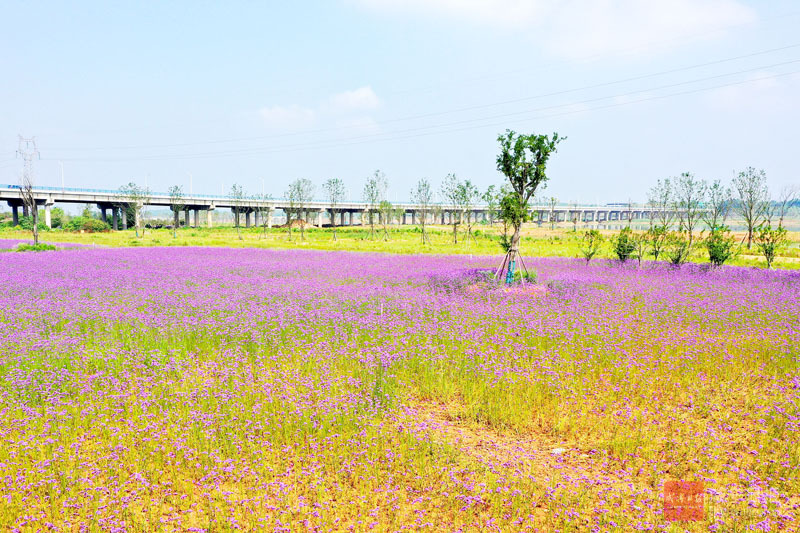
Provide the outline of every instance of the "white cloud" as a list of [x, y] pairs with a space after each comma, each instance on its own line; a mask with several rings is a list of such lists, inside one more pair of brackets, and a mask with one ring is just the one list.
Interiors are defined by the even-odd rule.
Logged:
[[289, 106], [280, 106], [264, 107], [259, 110], [259, 114], [266, 123], [271, 126], [281, 128], [303, 128], [313, 123], [315, 119], [316, 114], [314, 110], [296, 105]]
[[733, 28], [754, 23], [756, 19], [755, 11], [737, 0], [539, 0], [354, 0], [365, 8], [394, 15], [404, 13], [420, 16], [464, 21], [483, 26], [523, 31], [552, 54], [560, 57], [579, 58], [613, 53], [650, 54], [675, 48], [697, 40], [718, 38]]
[[369, 85], [352, 90], [347, 91], [331, 96], [329, 100], [329, 108], [335, 112], [345, 112], [369, 110], [377, 108], [380, 104], [380, 100]]
[[617, 2], [603, 1], [581, 1], [570, 4], [581, 9], [563, 7], [553, 14], [554, 26], [546, 45], [549, 52], [573, 58], [612, 53], [626, 53], [634, 55], [642, 55], [661, 52], [700, 40], [719, 38], [732, 28], [753, 23], [756, 19], [755, 12], [735, 0], [622, 0]]
[[332, 95], [325, 99], [317, 106], [313, 108], [301, 106], [296, 104], [286, 106], [276, 105], [259, 109], [258, 114], [266, 125], [278, 129], [302, 129], [312, 125], [336, 119], [337, 127], [353, 128], [364, 131], [373, 131], [377, 128], [377, 124], [367, 113], [381, 106], [381, 101], [370, 86], [365, 86]]

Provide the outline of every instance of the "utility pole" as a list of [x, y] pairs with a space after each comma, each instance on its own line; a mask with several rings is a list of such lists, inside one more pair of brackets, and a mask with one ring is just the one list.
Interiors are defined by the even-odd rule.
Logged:
[[23, 215], [27, 216], [29, 211], [32, 218], [32, 225], [34, 245], [38, 245], [38, 208], [34, 194], [33, 163], [34, 158], [40, 157], [36, 144], [35, 137], [29, 138], [25, 138], [20, 135], [18, 137], [18, 147], [17, 154], [24, 160], [24, 165], [23, 174], [21, 178], [19, 191], [23, 206]]
[[26, 178], [32, 182], [33, 178], [33, 162], [34, 158], [41, 158], [36, 145], [35, 137], [24, 138], [20, 135], [18, 137], [18, 146], [17, 155], [23, 159], [24, 163], [24, 173], [23, 177]]

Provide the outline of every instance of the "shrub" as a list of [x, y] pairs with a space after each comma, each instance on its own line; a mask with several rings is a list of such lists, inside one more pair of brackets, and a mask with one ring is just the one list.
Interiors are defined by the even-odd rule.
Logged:
[[[24, 230], [29, 231], [33, 230], [33, 217], [29, 216], [23, 216], [19, 218], [19, 227]], [[38, 231], [50, 231], [50, 228], [45, 224], [40, 221], [37, 225]]]
[[767, 263], [767, 268], [769, 269], [777, 254], [788, 242], [787, 230], [780, 225], [773, 229], [770, 224], [762, 225], [756, 230], [755, 240], [757, 247], [762, 253]]
[[94, 218], [81, 216], [73, 218], [64, 225], [64, 229], [68, 231], [102, 232], [110, 230], [110, 226], [105, 222]]
[[621, 262], [625, 262], [632, 257], [636, 249], [636, 237], [630, 227], [627, 227], [622, 229], [618, 235], [612, 240], [614, 253]]
[[27, 252], [31, 251], [34, 252], [49, 251], [53, 251], [57, 249], [54, 245], [41, 243], [35, 245], [24, 243], [22, 243], [17, 246], [16, 251], [21, 252]]
[[584, 246], [581, 247], [581, 253], [588, 264], [599, 250], [603, 241], [603, 237], [597, 229], [593, 229], [585, 232], [583, 239]]
[[665, 252], [671, 264], [678, 266], [686, 262], [688, 258], [690, 250], [690, 245], [688, 240], [684, 234], [680, 232], [672, 232], [667, 235], [665, 243]]
[[711, 264], [716, 267], [720, 266], [730, 259], [735, 256], [735, 239], [731, 234], [729, 228], [725, 226], [719, 226], [712, 229], [707, 238], [705, 239], [704, 244], [708, 253]]

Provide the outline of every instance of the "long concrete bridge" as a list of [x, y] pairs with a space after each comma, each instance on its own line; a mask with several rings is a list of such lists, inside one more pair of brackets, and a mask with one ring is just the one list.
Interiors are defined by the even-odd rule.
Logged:
[[[299, 213], [308, 223], [322, 227], [326, 218], [328, 223], [340, 226], [363, 224], [370, 205], [362, 202], [342, 202], [333, 207], [329, 201], [310, 201], [300, 205], [293, 205], [285, 199], [236, 199], [225, 196], [190, 194], [180, 199], [186, 226], [201, 226], [203, 217], [208, 227], [213, 225], [212, 213], [218, 209], [230, 209], [243, 217], [245, 226], [265, 224], [272, 228], [276, 211]], [[127, 229], [131, 200], [125, 193], [111, 190], [46, 187], [34, 187], [33, 194], [37, 205], [44, 207], [46, 225], [51, 227], [51, 207], [56, 203], [95, 204], [100, 210], [102, 218], [115, 229]], [[608, 223], [614, 221], [649, 220], [658, 213], [658, 209], [632, 204], [583, 205], [538, 205], [530, 205], [532, 220], [538, 224], [560, 222]], [[464, 220], [468, 214], [474, 221], [486, 221], [491, 214], [487, 205], [477, 205], [467, 210], [457, 206], [439, 203], [428, 206], [425, 214], [427, 223], [449, 224], [457, 217]], [[13, 224], [18, 225], [20, 210], [26, 217], [28, 209], [22, 200], [19, 185], [0, 185], [0, 201], [6, 201], [12, 210]], [[397, 203], [392, 206], [400, 213], [397, 218], [400, 224], [417, 224], [424, 210], [421, 205], [412, 203]], [[148, 193], [143, 203], [147, 205], [171, 207], [174, 201], [167, 193]]]

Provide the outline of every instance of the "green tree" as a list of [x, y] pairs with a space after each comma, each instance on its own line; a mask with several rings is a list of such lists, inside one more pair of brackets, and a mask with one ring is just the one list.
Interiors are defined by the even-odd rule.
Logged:
[[774, 228], [769, 224], [762, 224], [757, 229], [755, 236], [755, 242], [757, 247], [764, 257], [767, 264], [766, 268], [769, 269], [778, 253], [788, 242], [787, 230], [781, 226]]
[[637, 249], [636, 236], [630, 227], [624, 227], [612, 240], [613, 251], [620, 262], [624, 263], [633, 257], [636, 250]]
[[[497, 169], [507, 178], [513, 192], [516, 196], [515, 207], [527, 213], [529, 200], [534, 196], [538, 187], [547, 181], [546, 167], [550, 157], [557, 149], [557, 145], [566, 137], [560, 137], [557, 133], [553, 133], [552, 137], [545, 135], [522, 135], [507, 129], [505, 133], [497, 137], [500, 144], [500, 153], [496, 158]], [[513, 280], [516, 263], [520, 257], [519, 250], [520, 234], [523, 218], [516, 219], [509, 249], [497, 273], [500, 277], [505, 269], [507, 284]]]
[[581, 248], [581, 252], [588, 265], [591, 260], [599, 251], [602, 245], [604, 239], [601, 233], [597, 229], [592, 229], [585, 232], [582, 240], [583, 244]]
[[120, 192], [126, 199], [125, 205], [127, 212], [133, 216], [136, 234], [137, 237], [144, 237], [144, 232], [143, 221], [145, 214], [145, 209], [150, 197], [150, 192], [148, 188], [140, 186], [133, 182], [120, 187]]
[[712, 228], [709, 234], [704, 241], [704, 245], [708, 253], [710, 262], [715, 267], [719, 267], [735, 255], [735, 239], [732, 235], [728, 227], [723, 225], [719, 225]]

